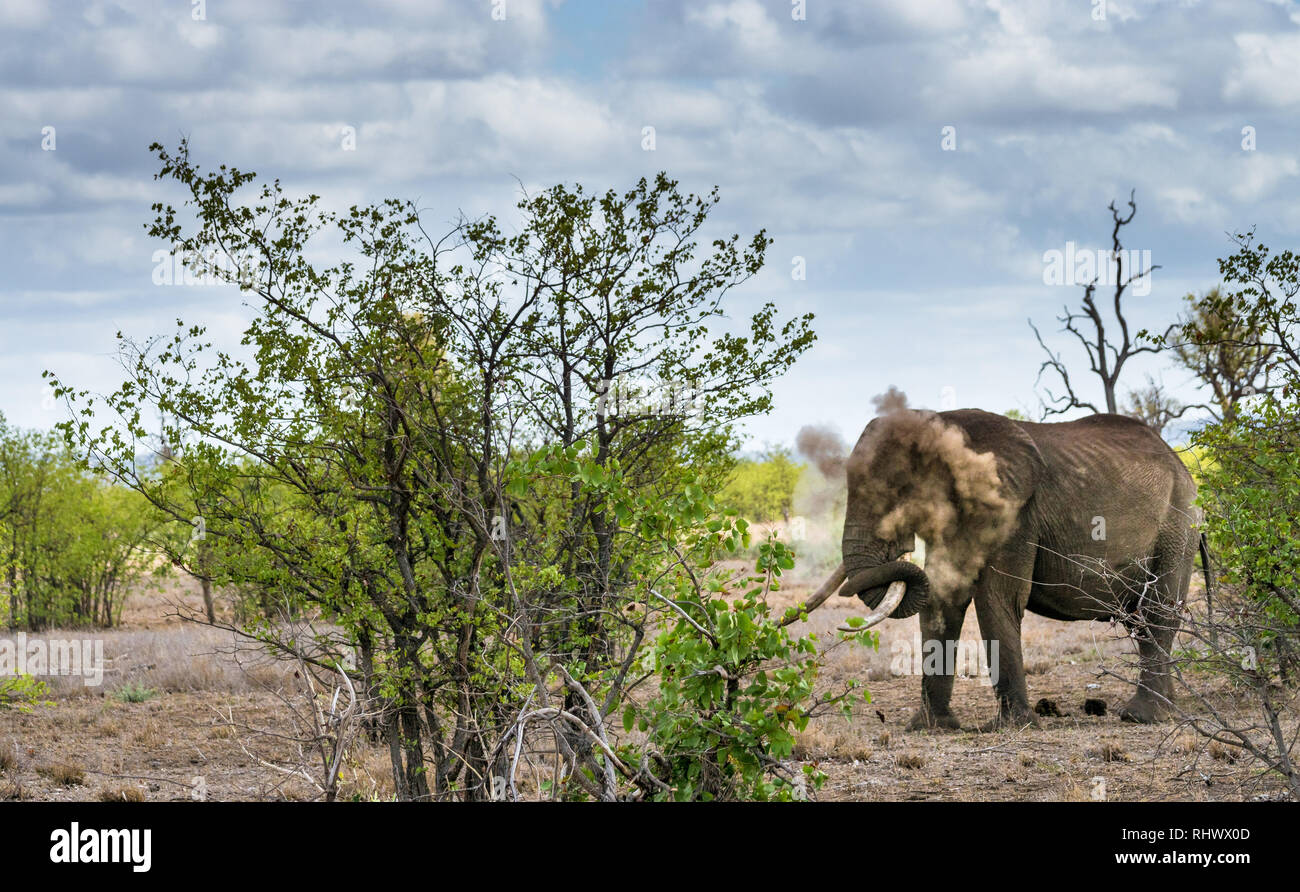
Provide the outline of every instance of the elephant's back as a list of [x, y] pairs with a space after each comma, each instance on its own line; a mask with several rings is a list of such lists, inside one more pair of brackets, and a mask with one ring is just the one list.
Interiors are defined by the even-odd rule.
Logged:
[[1139, 498], [1144, 494], [1165, 505], [1181, 510], [1189, 507], [1195, 498], [1195, 484], [1184, 463], [1153, 429], [1139, 420], [1117, 414], [1099, 414], [1071, 421], [1056, 423], [1021, 423], [1021, 427], [1034, 441], [1060, 484], [1084, 493], [1118, 486]]
[[1103, 455], [1110, 454], [1123, 457], [1124, 461], [1140, 461], [1161, 465], [1191, 477], [1185, 466], [1171, 447], [1149, 426], [1140, 420], [1119, 414], [1102, 413], [1066, 422], [1050, 423], [1018, 422], [1021, 427], [1041, 449], [1057, 450], [1080, 446], [1099, 449]]

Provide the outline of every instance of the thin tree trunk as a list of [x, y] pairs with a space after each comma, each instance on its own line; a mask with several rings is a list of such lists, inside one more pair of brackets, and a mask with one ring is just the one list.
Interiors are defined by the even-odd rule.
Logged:
[[209, 623], [214, 625], [216, 621], [215, 614], [214, 603], [210, 578], [202, 575], [200, 582], [205, 611]]

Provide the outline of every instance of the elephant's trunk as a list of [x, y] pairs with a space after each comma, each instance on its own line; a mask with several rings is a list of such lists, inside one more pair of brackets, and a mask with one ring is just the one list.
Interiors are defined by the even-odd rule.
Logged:
[[858, 595], [869, 608], [876, 608], [885, 597], [888, 586], [900, 580], [906, 584], [906, 594], [890, 616], [897, 619], [905, 618], [916, 614], [929, 599], [930, 583], [923, 569], [908, 561], [896, 560], [860, 570], [849, 576], [838, 592], [842, 596]]

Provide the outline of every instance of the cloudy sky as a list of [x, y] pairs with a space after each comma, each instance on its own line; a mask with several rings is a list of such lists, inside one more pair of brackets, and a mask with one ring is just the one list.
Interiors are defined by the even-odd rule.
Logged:
[[[1216, 259], [1232, 251], [1226, 232], [1255, 227], [1270, 247], [1300, 247], [1300, 4], [1286, 0], [1107, 0], [527, 0], [382, 0], [378, 2], [129, 0], [81, 3], [0, 0], [0, 411], [14, 424], [47, 427], [60, 418], [39, 377], [48, 367], [72, 384], [106, 390], [115, 381], [114, 335], [165, 332], [178, 317], [207, 324], [218, 341], [235, 342], [247, 315], [238, 295], [220, 288], [153, 285], [155, 244], [143, 232], [151, 202], [177, 198], [157, 181], [148, 143], [189, 137], [196, 162], [247, 167], [342, 206], [394, 196], [417, 199], [436, 223], [460, 212], [509, 214], [520, 193], [565, 180], [604, 190], [663, 168], [693, 191], [721, 187], [718, 226], [747, 235], [764, 226], [775, 239], [765, 272], [733, 296], [736, 318], [769, 299], [789, 313], [814, 311], [819, 342], [776, 387], [776, 411], [748, 426], [755, 442], [790, 441], [803, 423], [828, 422], [853, 437], [872, 414], [870, 398], [895, 383], [918, 405], [1037, 410], [1034, 378], [1041, 359], [1026, 318], [1077, 362], [1053, 320], [1081, 289], [1044, 283], [1044, 252], [1100, 249], [1109, 237], [1108, 203], [1135, 190], [1139, 209], [1126, 241], [1161, 266], [1131, 312], [1137, 326], [1164, 327], [1185, 295], [1216, 283]], [[1187, 377], [1158, 361], [1133, 370], [1132, 385], [1148, 371], [1188, 398]], [[356, 128], [356, 151], [341, 147], [345, 127]], [[793, 278], [794, 258], [804, 258], [806, 278]], [[645, 127], [654, 127], [654, 151], [643, 148]]]

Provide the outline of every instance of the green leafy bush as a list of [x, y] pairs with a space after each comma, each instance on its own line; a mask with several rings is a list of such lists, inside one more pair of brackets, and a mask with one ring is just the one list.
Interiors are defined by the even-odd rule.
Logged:
[[[1300, 293], [1300, 257], [1288, 250], [1274, 254], [1249, 233], [1236, 236], [1239, 251], [1219, 262], [1225, 285], [1200, 298], [1197, 314], [1180, 328], [1185, 352], [1214, 357], [1225, 352], [1232, 361], [1207, 381], [1220, 399], [1218, 419], [1194, 434], [1188, 461], [1199, 484], [1199, 500], [1205, 512], [1204, 526], [1222, 585], [1218, 615], [1212, 618], [1219, 649], [1249, 654], [1250, 671], [1263, 681], [1276, 676], [1290, 683], [1300, 682], [1300, 350], [1300, 318], [1295, 300]], [[1267, 391], [1255, 393], [1255, 382], [1270, 381]], [[1228, 671], [1241, 671], [1234, 662]]]
[[[814, 688], [820, 662], [816, 635], [793, 636], [772, 614], [766, 599], [783, 571], [794, 568], [793, 556], [782, 542], [772, 539], [761, 545], [756, 574], [738, 578], [744, 593], [731, 599], [720, 596], [728, 581], [719, 579], [705, 595], [682, 598], [683, 615], [658, 637], [647, 655], [660, 682], [657, 694], [642, 708], [629, 703], [624, 713], [624, 728], [644, 732], [664, 773], [654, 797], [679, 801], [727, 799], [784, 800], [803, 797], [823, 784], [826, 775], [808, 764], [799, 777], [787, 765], [797, 733], [805, 729], [814, 709], [835, 705], [849, 715], [849, 693], [857, 684], [851, 681], [846, 692], [814, 700]], [[840, 633], [878, 644], [874, 632]]]
[[14, 709], [20, 712], [31, 712], [35, 706], [54, 706], [53, 702], [45, 698], [48, 692], [46, 682], [27, 675], [19, 675], [10, 677], [0, 677], [0, 709]]
[[[635, 585], [620, 594], [621, 613], [631, 635], [621, 638], [624, 658], [614, 663], [571, 665], [561, 673], [566, 683], [591, 701], [605, 704], [590, 726], [602, 728], [606, 716], [621, 713], [624, 742], [609, 741], [610, 752], [596, 755], [597, 764], [609, 770], [613, 796], [678, 800], [761, 800], [801, 798], [821, 785], [824, 777], [813, 768], [796, 769], [789, 763], [795, 735], [819, 712], [836, 708], [848, 715], [859, 682], [849, 681], [842, 690], [814, 697], [814, 685], [823, 660], [816, 635], [793, 636], [787, 627], [797, 611], [774, 615], [768, 598], [780, 588], [781, 575], [795, 567], [794, 553], [773, 535], [759, 545], [753, 571], [742, 573], [721, 568], [719, 557], [734, 557], [750, 547], [749, 523], [733, 508], [723, 508], [700, 482], [687, 483], [672, 498], [650, 497], [631, 488], [619, 469], [606, 470], [581, 441], [568, 449], [544, 448], [511, 469], [511, 492], [521, 496], [550, 478], [581, 483], [638, 547], [628, 555]], [[877, 646], [875, 632], [857, 630], [839, 632], [841, 640]], [[586, 798], [586, 793], [569, 788], [566, 795]], [[634, 664], [642, 669], [638, 677], [628, 671]]]
[[[517, 798], [518, 741], [559, 749], [563, 758], [545, 781], [556, 796], [614, 798], [644, 794], [648, 776], [620, 770], [609, 731], [639, 679], [627, 676], [671, 609], [658, 596], [706, 576], [700, 564], [724, 537], [706, 493], [717, 493], [732, 465], [739, 421], [771, 409], [771, 385], [813, 342], [809, 316], [782, 319], [769, 303], [738, 319], [722, 299], [761, 271], [770, 237], [720, 233], [709, 216], [719, 196], [685, 194], [664, 174], [596, 194], [563, 184], [523, 198], [506, 226], [489, 216], [462, 219], [433, 240], [415, 204], [394, 199], [336, 212], [317, 195], [291, 194], [283, 182], [226, 166], [200, 170], [184, 142], [175, 153], [155, 144], [162, 178], [181, 188], [187, 207], [157, 203], [150, 234], [243, 291], [251, 314], [241, 358], [212, 349], [202, 327], [180, 322], [172, 333], [120, 339], [124, 384], [104, 395], [48, 377], [74, 414], [61, 430], [76, 453], [144, 496], [182, 528], [198, 518], [199, 546], [185, 528], [159, 540], [169, 559], [220, 587], [252, 593], [232, 621], [282, 655], [328, 667], [355, 659], [357, 688], [377, 707], [400, 800]], [[142, 467], [136, 457], [159, 417], [172, 452], [162, 466]], [[280, 618], [310, 618], [310, 631]]]
[[121, 702], [136, 703], [146, 702], [157, 695], [156, 691], [134, 682], [128, 682], [119, 687], [113, 695]]

